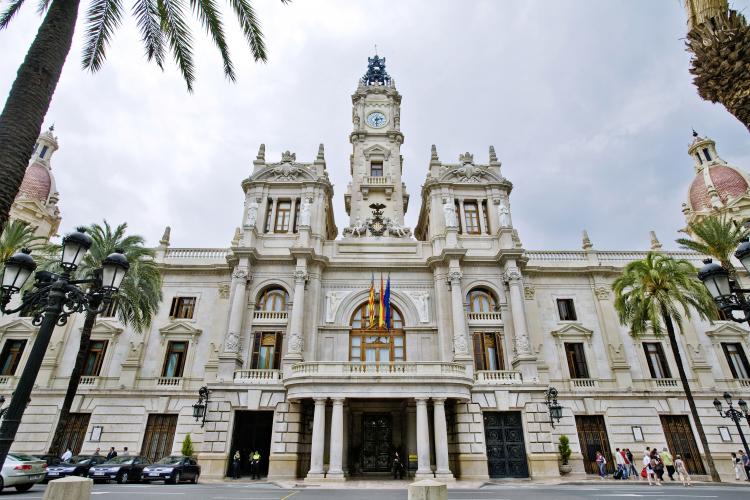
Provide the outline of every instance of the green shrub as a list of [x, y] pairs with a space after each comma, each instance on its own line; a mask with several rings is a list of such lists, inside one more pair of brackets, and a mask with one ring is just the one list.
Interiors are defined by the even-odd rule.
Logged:
[[565, 435], [561, 435], [559, 438], [559, 444], [558, 448], [562, 461], [562, 465], [567, 465], [569, 459], [572, 452], [569, 446], [569, 438]]
[[190, 432], [185, 437], [183, 442], [181, 451], [184, 456], [188, 457], [192, 457], [194, 452], [193, 444], [191, 439]]

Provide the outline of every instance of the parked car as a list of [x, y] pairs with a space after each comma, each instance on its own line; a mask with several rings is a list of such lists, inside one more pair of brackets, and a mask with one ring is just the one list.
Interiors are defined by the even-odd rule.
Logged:
[[195, 484], [198, 482], [201, 469], [195, 460], [188, 457], [180, 456], [167, 456], [143, 469], [143, 482], [162, 481], [166, 483], [173, 484], [188, 480]]
[[150, 463], [142, 456], [117, 456], [96, 466], [92, 466], [89, 470], [88, 477], [94, 480], [94, 482], [108, 482], [114, 479], [118, 484], [132, 482], [140, 482], [143, 468]]
[[102, 463], [107, 459], [100, 455], [79, 455], [73, 457], [67, 462], [60, 462], [60, 464], [48, 466], [46, 476], [47, 481], [56, 479], [67, 476], [77, 476], [86, 477], [91, 467]]
[[45, 461], [36, 457], [15, 453], [9, 453], [3, 466], [0, 475], [0, 491], [9, 486], [13, 486], [17, 491], [22, 492], [27, 491], [33, 487], [33, 485], [43, 481], [45, 477], [45, 472], [47, 465]]
[[62, 462], [62, 460], [59, 456], [55, 455], [47, 454], [35, 454], [37, 455], [32, 455], [36, 458], [43, 460], [47, 463], [48, 466], [51, 466], [56, 465]]

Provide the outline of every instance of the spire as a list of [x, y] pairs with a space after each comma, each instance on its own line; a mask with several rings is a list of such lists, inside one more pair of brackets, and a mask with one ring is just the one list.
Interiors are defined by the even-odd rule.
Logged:
[[166, 227], [159, 243], [162, 246], [168, 247], [170, 244], [171, 227], [170, 226], [166, 226]]
[[653, 230], [649, 232], [650, 238], [650, 249], [655, 251], [657, 250], [661, 250], [662, 246], [655, 233]]
[[380, 58], [377, 54], [372, 57], [368, 57], [368, 67], [367, 71], [361, 80], [361, 83], [366, 86], [373, 85], [380, 85], [391, 86], [392, 82], [391, 79], [386, 70], [386, 60], [384, 57]]
[[436, 145], [433, 144], [431, 147], [431, 161], [439, 161], [438, 153], [437, 152]]
[[261, 143], [259, 147], [258, 153], [256, 159], [260, 161], [265, 161], [265, 144]]
[[495, 163], [498, 161], [496, 153], [493, 145], [489, 145], [489, 157], [490, 163]]
[[319, 146], [317, 155], [316, 160], [320, 161], [324, 161], [324, 144], [320, 143]]
[[587, 230], [584, 229], [582, 232], [582, 249], [586, 251], [587, 251], [593, 248], [593, 245], [589, 237]]
[[702, 137], [693, 129], [692, 133], [693, 139], [688, 148], [688, 154], [693, 158], [696, 171], [700, 172], [708, 165], [714, 163], [727, 163], [719, 157], [716, 148], [716, 143], [710, 137]]

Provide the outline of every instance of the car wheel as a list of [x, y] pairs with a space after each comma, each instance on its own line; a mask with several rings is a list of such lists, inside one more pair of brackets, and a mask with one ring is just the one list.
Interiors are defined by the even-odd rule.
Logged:
[[199, 473], [196, 473], [193, 478], [192, 481], [193, 484], [197, 484], [199, 480]]
[[28, 484], [16, 485], [15, 488], [18, 492], [25, 492], [29, 490], [33, 487], [34, 483], [26, 483]]
[[0, 491], [2, 491], [4, 487], [4, 480], [1, 475], [0, 478]]
[[125, 472], [117, 479], [117, 483], [119, 484], [128, 483], [129, 478], [127, 472]]
[[181, 476], [179, 470], [177, 473], [176, 471], [174, 478], [174, 482], [175, 484], [179, 484], [181, 481]]

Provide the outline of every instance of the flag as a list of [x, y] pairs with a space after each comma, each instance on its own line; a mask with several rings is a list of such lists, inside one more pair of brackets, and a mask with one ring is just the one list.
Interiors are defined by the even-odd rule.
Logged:
[[369, 315], [369, 328], [374, 328], [375, 308], [375, 303], [374, 278], [374, 274], [371, 274], [371, 285], [369, 293], [368, 309]]
[[378, 325], [381, 329], [385, 324], [384, 297], [384, 291], [382, 273], [380, 277], [381, 284], [380, 282], [379, 299], [379, 310]]
[[389, 273], [387, 281], [384, 300], [385, 304], [385, 322], [386, 328], [391, 329], [391, 309], [390, 296], [391, 292], [390, 287], [391, 287], [390, 282], [390, 275]]

